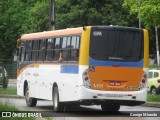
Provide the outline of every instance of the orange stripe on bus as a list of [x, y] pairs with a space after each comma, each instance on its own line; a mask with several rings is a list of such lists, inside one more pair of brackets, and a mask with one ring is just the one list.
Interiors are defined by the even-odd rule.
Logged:
[[26, 69], [31, 65], [33, 65], [31, 64], [29, 65], [28, 65], [22, 68], [21, 70], [17, 71], [17, 77]]

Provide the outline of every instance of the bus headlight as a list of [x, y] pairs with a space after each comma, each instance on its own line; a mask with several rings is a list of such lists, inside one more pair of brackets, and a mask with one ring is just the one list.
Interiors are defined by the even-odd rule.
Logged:
[[90, 78], [88, 73], [88, 69], [86, 69], [83, 73], [82, 77], [83, 77], [84, 86], [88, 88], [91, 88]]

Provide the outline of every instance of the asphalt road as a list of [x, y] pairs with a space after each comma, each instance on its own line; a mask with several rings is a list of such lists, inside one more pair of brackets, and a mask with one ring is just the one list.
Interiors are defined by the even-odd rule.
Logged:
[[[61, 113], [57, 113], [53, 112], [52, 107], [52, 101], [47, 101], [39, 100], [36, 107], [32, 108], [26, 107], [26, 104], [24, 99], [6, 98], [0, 98], [0, 101], [3, 102], [7, 102], [8, 104], [12, 104], [18, 107], [20, 110], [25, 111], [31, 111], [42, 112], [42, 116], [51, 116], [55, 118], [57, 120], [98, 120], [96, 119], [103, 120], [122, 120], [123, 117], [123, 120], [160, 120], [160, 117], [134, 117], [133, 118], [133, 113], [135, 115], [140, 115], [144, 113], [149, 113], [150, 114], [157, 113], [157, 111], [160, 111], [160, 108], [153, 107], [137, 106], [132, 107], [126, 106], [121, 106], [120, 111], [116, 113], [111, 112], [113, 113], [102, 112], [100, 106], [80, 106], [75, 112], [74, 108], [72, 111], [68, 111]], [[132, 116], [132, 117], [130, 117], [128, 116]], [[150, 112], [148, 111], [152, 111]], [[160, 112], [159, 113], [160, 115]]]

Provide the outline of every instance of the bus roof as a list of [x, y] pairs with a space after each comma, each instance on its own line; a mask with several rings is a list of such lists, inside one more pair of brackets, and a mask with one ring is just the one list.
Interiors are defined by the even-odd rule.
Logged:
[[82, 33], [82, 29], [84, 28], [80, 27], [78, 28], [70, 28], [59, 30], [51, 31], [47, 31], [35, 33], [25, 34], [21, 36], [21, 40], [28, 40], [35, 39], [44, 38], [50, 37], [63, 36], [68, 35], [72, 35], [76, 34], [74, 35], [81, 34]]

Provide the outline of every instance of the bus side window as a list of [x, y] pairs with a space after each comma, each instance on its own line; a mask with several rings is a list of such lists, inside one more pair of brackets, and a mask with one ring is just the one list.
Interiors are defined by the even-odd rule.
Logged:
[[32, 55], [32, 61], [37, 61], [38, 57], [39, 43], [39, 41], [37, 40], [33, 40], [33, 44]]
[[69, 61], [70, 59], [70, 48], [71, 44], [70, 46], [71, 37], [63, 37], [68, 39], [65, 39], [65, 41], [64, 40], [63, 38], [62, 44], [63, 43], [65, 42], [65, 44], [66, 45], [65, 48], [61, 48], [63, 49], [63, 61]]
[[80, 47], [80, 38], [81, 37], [77, 36], [76, 45], [76, 49], [79, 49]]
[[25, 47], [25, 42], [23, 42], [25, 41], [21, 42], [21, 44], [19, 48], [20, 49], [19, 52], [19, 62], [20, 60], [23, 64], [24, 61], [25, 51], [24, 45]]
[[30, 41], [29, 39], [27, 42], [26, 40], [25, 49], [25, 61], [30, 61], [31, 57], [32, 43], [31, 39]]
[[38, 60], [40, 61], [44, 61], [45, 55], [46, 44], [46, 40], [45, 39], [41, 39], [40, 41], [39, 39], [39, 53]]
[[79, 57], [79, 40], [80, 42], [79, 38], [80, 40], [79, 36], [74, 36], [72, 37], [71, 46], [71, 61], [78, 61]]
[[62, 49], [68, 48], [67, 47], [67, 37], [63, 37], [62, 40]]
[[55, 42], [54, 46], [55, 44], [54, 49], [54, 60], [57, 61], [59, 60], [59, 56], [61, 48], [61, 38], [55, 38]]
[[55, 41], [55, 49], [61, 49], [61, 39], [60, 38], [56, 38]]
[[48, 39], [47, 43], [47, 47], [46, 58], [47, 61], [52, 61], [54, 57], [54, 39], [55, 38], [51, 39], [52, 38]]
[[19, 60], [22, 64], [24, 61], [25, 53], [24, 46], [21, 46], [20, 49], [20, 58]]

